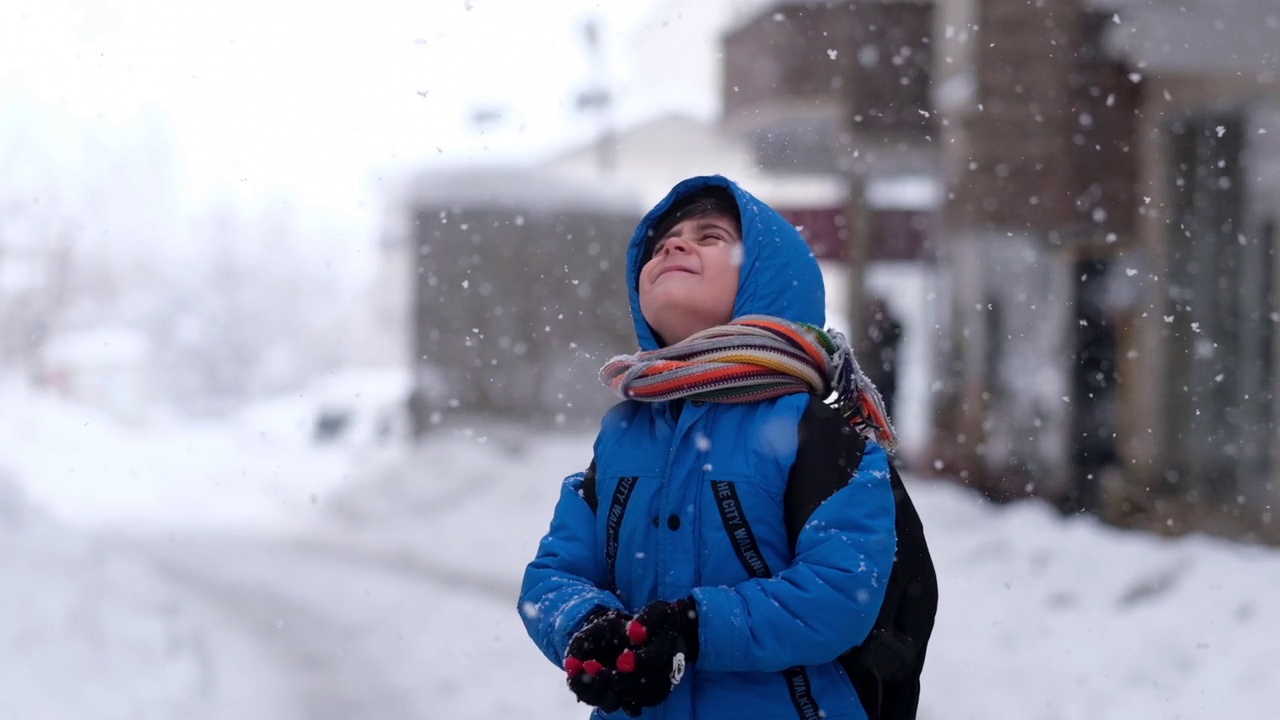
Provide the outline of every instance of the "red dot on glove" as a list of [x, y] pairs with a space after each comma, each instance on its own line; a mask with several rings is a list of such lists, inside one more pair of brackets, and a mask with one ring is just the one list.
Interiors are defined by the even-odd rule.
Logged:
[[571, 656], [566, 658], [564, 665], [564, 667], [570, 679], [578, 677], [583, 670], [583, 661], [576, 657]]
[[597, 676], [605, 667], [599, 662], [595, 660], [587, 660], [582, 666], [587, 674], [593, 677]]
[[628, 649], [623, 651], [617, 659], [616, 663], [616, 667], [619, 672], [628, 673], [635, 671], [637, 662], [636, 655], [632, 650]]
[[647, 631], [645, 627], [637, 621], [633, 620], [627, 624], [627, 632], [628, 638], [633, 645], [642, 645], [647, 639]]

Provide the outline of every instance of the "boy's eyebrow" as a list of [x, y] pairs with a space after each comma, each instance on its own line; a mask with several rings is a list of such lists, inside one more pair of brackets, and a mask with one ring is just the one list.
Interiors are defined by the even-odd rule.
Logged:
[[733, 234], [730, 227], [716, 220], [704, 220], [697, 223], [697, 228], [700, 230], [704, 230], [710, 228], [719, 229], [729, 234]]
[[[727, 234], [735, 235], [728, 226], [716, 220], [710, 219], [695, 219], [695, 229], [698, 231], [704, 231], [709, 228], [721, 230]], [[658, 241], [664, 240], [672, 236], [681, 223], [677, 223], [664, 234]]]

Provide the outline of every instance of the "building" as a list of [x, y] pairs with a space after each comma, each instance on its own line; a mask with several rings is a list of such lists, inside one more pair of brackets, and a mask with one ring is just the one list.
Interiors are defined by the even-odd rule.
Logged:
[[[1036, 493], [1087, 505], [1096, 502], [1072, 474], [1075, 465], [1111, 462], [1114, 433], [1114, 346], [1107, 308], [1094, 307], [1099, 287], [1110, 279], [1108, 260], [1131, 234], [1134, 167], [1132, 119], [1137, 95], [1121, 64], [1100, 52], [1102, 23], [1074, 0], [1047, 0], [1034, 4], [981, 0], [942, 0], [938, 13], [938, 81], [934, 91], [942, 126], [942, 176], [949, 191], [938, 246], [947, 281], [939, 376], [947, 380], [939, 419], [937, 455], [964, 480], [999, 498]], [[1088, 353], [1095, 369], [1077, 361]]]
[[404, 220], [400, 245], [408, 253], [403, 268], [410, 274], [411, 344], [414, 390], [410, 401], [414, 435], [420, 435], [444, 415], [459, 412], [562, 425], [592, 423], [616, 400], [601, 388], [595, 374], [610, 356], [635, 348], [623, 271], [626, 242], [641, 216], [633, 195], [603, 183], [579, 184], [538, 169], [503, 166], [467, 168], [418, 174], [406, 180], [395, 204]]
[[1231, 3], [1195, 2], [1181, 9], [1132, 5], [1106, 33], [1107, 50], [1125, 61], [1141, 87], [1135, 139], [1139, 173], [1133, 214], [1135, 244], [1125, 270], [1140, 279], [1121, 293], [1129, 304], [1125, 319], [1130, 338], [1122, 352], [1122, 420], [1117, 441], [1128, 479], [1114, 500], [1149, 524], [1193, 527], [1280, 540], [1271, 512], [1280, 502], [1276, 399], [1279, 379], [1276, 324], [1280, 319], [1276, 252], [1280, 219], [1280, 7], [1269, 0], [1239, 0]]
[[938, 72], [934, 89], [945, 151], [942, 166], [948, 194], [937, 247], [948, 287], [939, 377], [948, 379], [938, 419], [936, 454], [965, 481], [996, 497], [1045, 495], [1067, 510], [1092, 510], [1117, 521], [1175, 531], [1193, 528], [1275, 537], [1268, 513], [1277, 500], [1275, 446], [1274, 251], [1280, 157], [1275, 146], [1280, 10], [1261, 0], [1183, 3], [1173, 9], [1143, 3], [1047, 0], [1033, 4], [980, 0], [939, 0], [935, 31]]

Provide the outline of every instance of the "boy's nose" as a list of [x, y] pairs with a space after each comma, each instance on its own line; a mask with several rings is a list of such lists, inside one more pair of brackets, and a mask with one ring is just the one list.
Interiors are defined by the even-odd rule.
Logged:
[[681, 236], [672, 236], [664, 243], [662, 249], [664, 254], [669, 254], [674, 251], [685, 252], [689, 251], [688, 241]]

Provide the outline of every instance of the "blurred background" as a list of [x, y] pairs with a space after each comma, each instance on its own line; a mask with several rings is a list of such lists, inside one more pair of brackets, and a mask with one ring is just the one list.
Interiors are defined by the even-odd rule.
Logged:
[[825, 270], [829, 325], [847, 333], [887, 397], [904, 445], [899, 454], [938, 563], [942, 600], [924, 679], [920, 718], [1271, 718], [1280, 702], [1280, 673], [1267, 639], [1280, 637], [1277, 409], [1280, 369], [1280, 0], [778, 0], [233, 2], [218, 4], [17, 0], [0, 12], [0, 718], [546, 718], [587, 716], [525, 636], [514, 607], [520, 575], [547, 523], [562, 479], [589, 463], [594, 425], [614, 399], [595, 377], [609, 356], [635, 350], [622, 275], [624, 246], [641, 215], [685, 176], [722, 173], [783, 213], [806, 237]]

